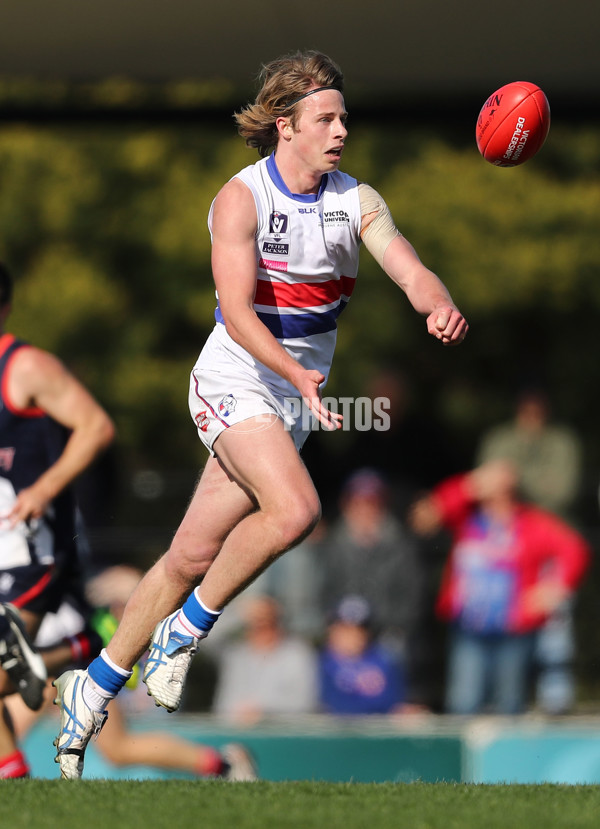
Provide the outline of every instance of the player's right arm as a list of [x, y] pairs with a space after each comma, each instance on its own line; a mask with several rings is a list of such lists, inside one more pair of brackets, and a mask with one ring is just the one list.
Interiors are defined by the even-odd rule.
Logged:
[[254, 310], [254, 298], [256, 289], [257, 271], [255, 236], [257, 229], [257, 215], [253, 196], [248, 187], [238, 179], [234, 178], [223, 187], [215, 199], [212, 222], [212, 250], [211, 259], [213, 276], [219, 299], [219, 304], [228, 334], [256, 359], [293, 385], [320, 422], [330, 429], [339, 428], [341, 416], [330, 412], [322, 405], [319, 390], [320, 385], [325, 378], [320, 372], [303, 368], [282, 346], [261, 321]]

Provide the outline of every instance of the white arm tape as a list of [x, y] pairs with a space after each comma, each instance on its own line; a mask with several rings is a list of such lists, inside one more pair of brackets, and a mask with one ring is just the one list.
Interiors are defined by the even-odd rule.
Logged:
[[395, 225], [388, 207], [382, 197], [368, 184], [360, 182], [358, 188], [362, 219], [369, 214], [376, 214], [361, 233], [362, 240], [369, 251], [382, 268], [384, 255], [389, 244], [396, 236], [401, 235]]

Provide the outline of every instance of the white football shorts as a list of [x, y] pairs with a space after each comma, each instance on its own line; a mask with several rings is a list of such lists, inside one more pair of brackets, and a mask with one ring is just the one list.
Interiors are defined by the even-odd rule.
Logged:
[[190, 374], [189, 403], [190, 413], [196, 425], [200, 439], [212, 455], [215, 441], [223, 431], [251, 418], [256, 418], [256, 430], [272, 427], [272, 414], [284, 422], [299, 452], [312, 429], [312, 419], [299, 397], [293, 398], [279, 396], [256, 378], [242, 375], [237, 371], [216, 371], [196, 365]]

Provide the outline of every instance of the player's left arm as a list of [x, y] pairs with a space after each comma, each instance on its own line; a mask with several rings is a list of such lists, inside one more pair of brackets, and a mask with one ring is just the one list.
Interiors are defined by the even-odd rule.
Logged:
[[447, 289], [437, 275], [423, 265], [414, 248], [397, 230], [387, 206], [379, 194], [368, 185], [361, 183], [359, 187], [362, 220], [361, 237], [365, 245], [391, 279], [404, 291], [415, 310], [427, 317], [427, 331], [448, 346], [462, 342], [468, 332], [468, 324], [454, 303]]
[[403, 289], [415, 310], [427, 317], [427, 331], [446, 345], [454, 345], [463, 342], [468, 330], [468, 325], [462, 314], [454, 303], [447, 289], [438, 277], [422, 264], [411, 244], [403, 236], [397, 236], [388, 246], [384, 256], [384, 270], [396, 284]]
[[8, 518], [14, 526], [20, 521], [41, 517], [53, 499], [67, 486], [81, 474], [114, 439], [115, 429], [112, 420], [91, 394], [66, 368], [61, 361], [52, 354], [33, 347], [28, 347], [17, 352], [14, 357], [8, 381], [12, 387], [10, 397], [20, 408], [37, 407], [68, 429], [71, 433], [61, 455], [31, 486], [20, 491]]

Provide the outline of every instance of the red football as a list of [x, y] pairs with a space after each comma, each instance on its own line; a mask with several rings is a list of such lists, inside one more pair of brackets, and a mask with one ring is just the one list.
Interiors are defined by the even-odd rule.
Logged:
[[494, 165], [502, 167], [511, 167], [519, 165], [532, 158], [542, 146], [547, 136], [550, 125], [550, 108], [546, 96], [539, 86], [529, 82], [517, 81], [502, 86], [487, 99], [479, 114], [476, 129], [476, 138], [477, 146], [484, 159]]

